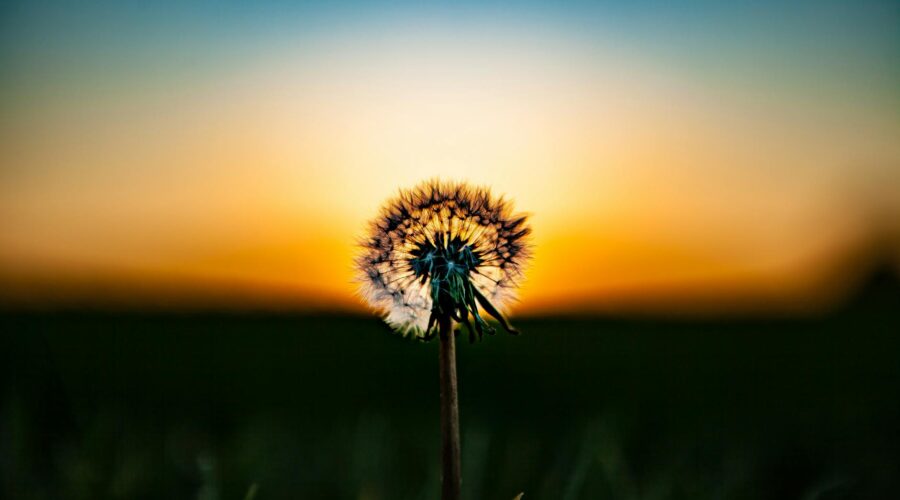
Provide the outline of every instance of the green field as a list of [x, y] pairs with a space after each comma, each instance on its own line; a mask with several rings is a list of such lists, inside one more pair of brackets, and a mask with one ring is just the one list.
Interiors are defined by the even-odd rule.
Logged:
[[[0, 348], [4, 369], [0, 397], [1, 497], [13, 499], [184, 498], [221, 499], [434, 499], [439, 491], [437, 343], [424, 344], [395, 337], [378, 319], [365, 317], [243, 314], [5, 313]], [[580, 318], [519, 319], [520, 338], [500, 334], [473, 345], [463, 342], [458, 349], [463, 451], [463, 486], [465, 499], [510, 499], [524, 490], [526, 499], [737, 499], [890, 498], [900, 491], [900, 317], [893, 290], [886, 300], [862, 303], [822, 317], [695, 320]]]

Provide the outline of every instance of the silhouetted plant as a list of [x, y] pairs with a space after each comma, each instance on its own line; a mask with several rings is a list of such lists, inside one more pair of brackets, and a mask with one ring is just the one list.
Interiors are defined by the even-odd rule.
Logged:
[[480, 310], [494, 318], [505, 331], [517, 334], [499, 309], [512, 298], [529, 257], [528, 237], [530, 230], [525, 215], [513, 213], [511, 205], [506, 199], [493, 197], [487, 188], [433, 180], [400, 192], [398, 196], [386, 202], [379, 216], [370, 223], [369, 234], [361, 243], [362, 251], [357, 263], [362, 295], [374, 307], [383, 313], [387, 322], [399, 333], [426, 341], [440, 336], [441, 427], [442, 431], [442, 499], [458, 500], [460, 488], [460, 451], [454, 331], [454, 322], [465, 326], [471, 343], [485, 333], [494, 334], [494, 327], [486, 322]]

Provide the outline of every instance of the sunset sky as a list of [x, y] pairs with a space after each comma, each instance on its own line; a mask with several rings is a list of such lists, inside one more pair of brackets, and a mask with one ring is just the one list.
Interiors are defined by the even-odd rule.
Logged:
[[646, 2], [556, 5], [473, 2], [451, 6], [355, 2], [296, 7], [287, 2], [112, 2], [89, 5], [36, 1], [0, 9], [0, 297], [18, 304], [102, 303], [361, 309], [352, 280], [353, 244], [384, 199], [425, 178], [440, 177], [488, 185], [533, 216], [535, 258], [516, 311], [785, 308], [828, 302], [846, 256], [871, 243], [895, 244], [900, 216], [900, 2], [702, 2], [679, 6]]

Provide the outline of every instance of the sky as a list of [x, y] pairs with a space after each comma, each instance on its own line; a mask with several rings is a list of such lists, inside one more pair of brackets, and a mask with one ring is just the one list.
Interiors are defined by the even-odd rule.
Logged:
[[0, 297], [8, 303], [38, 305], [102, 304], [363, 310], [353, 282], [354, 244], [385, 199], [422, 180], [437, 177], [489, 186], [532, 215], [534, 258], [515, 309], [518, 314], [576, 311], [677, 311], [796, 310], [833, 303], [861, 271], [846, 262], [876, 246], [897, 264], [900, 212], [900, 5], [896, 2], [692, 2], [509, 3], [335, 2], [294, 5], [289, 2], [116, 2], [80, 4], [36, 1], [2, 6], [0, 17]]

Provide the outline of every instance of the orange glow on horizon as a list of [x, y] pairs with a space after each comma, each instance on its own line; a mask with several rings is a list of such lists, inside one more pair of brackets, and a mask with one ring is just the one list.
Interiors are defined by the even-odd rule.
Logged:
[[516, 209], [533, 214], [535, 258], [516, 310], [520, 314], [604, 308], [739, 308], [752, 302], [777, 307], [819, 302], [836, 262], [849, 250], [894, 230], [872, 221], [897, 221], [896, 197], [888, 188], [900, 183], [900, 120], [878, 103], [842, 94], [809, 94], [787, 86], [770, 89], [764, 81], [727, 82], [714, 75], [689, 73], [611, 42], [591, 47], [557, 33], [544, 39], [513, 33], [471, 40], [415, 32], [415, 44], [403, 36], [374, 38], [366, 45], [324, 39], [314, 52], [283, 47], [229, 69], [140, 86], [133, 75], [108, 80], [115, 93], [76, 81], [61, 90], [17, 88], [19, 100], [2, 121], [3, 181], [0, 185], [0, 280], [4, 280], [3, 299], [13, 302], [98, 301], [196, 303], [360, 310], [353, 284], [354, 242], [385, 198], [423, 179], [439, 177], [486, 185], [514, 200]]

